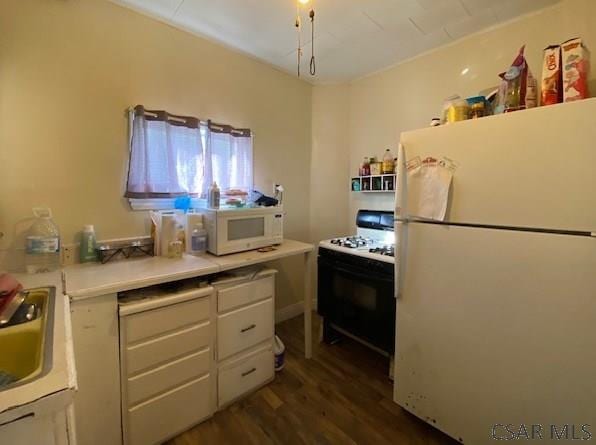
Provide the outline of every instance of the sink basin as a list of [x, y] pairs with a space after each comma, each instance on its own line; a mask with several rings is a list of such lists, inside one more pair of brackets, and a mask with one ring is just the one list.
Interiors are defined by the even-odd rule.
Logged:
[[23, 291], [26, 296], [23, 304], [29, 305], [34, 304], [38, 309], [38, 315], [33, 319], [22, 323], [1, 328], [0, 333], [0, 380], [13, 381], [0, 387], [0, 392], [32, 381], [46, 374], [52, 367], [52, 341], [55, 287], [45, 287], [43, 288], [28, 289]]

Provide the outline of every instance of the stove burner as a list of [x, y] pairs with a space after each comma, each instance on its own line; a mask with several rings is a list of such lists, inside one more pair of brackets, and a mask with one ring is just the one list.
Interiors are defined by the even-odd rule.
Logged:
[[390, 245], [388, 246], [383, 246], [369, 249], [369, 252], [386, 256], [394, 257], [395, 255], [394, 250], [394, 246]]
[[368, 245], [372, 244], [372, 240], [359, 236], [354, 236], [350, 237], [332, 239], [330, 242], [333, 244], [343, 247], [352, 248], [365, 247]]

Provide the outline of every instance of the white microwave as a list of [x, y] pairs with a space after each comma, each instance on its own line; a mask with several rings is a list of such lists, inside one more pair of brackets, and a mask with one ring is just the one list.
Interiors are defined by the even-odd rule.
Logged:
[[283, 239], [283, 206], [272, 207], [213, 209], [209, 209], [201, 211], [204, 216], [205, 228], [208, 234], [208, 252], [217, 255], [223, 255], [250, 250], [281, 243]]

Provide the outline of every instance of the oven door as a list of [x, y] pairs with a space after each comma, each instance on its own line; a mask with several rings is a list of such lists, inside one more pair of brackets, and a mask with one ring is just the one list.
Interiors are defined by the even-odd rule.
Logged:
[[395, 323], [395, 313], [394, 280], [392, 275], [376, 271], [370, 267], [366, 267], [366, 260], [360, 265], [350, 264], [337, 259], [330, 259], [319, 255], [318, 260], [318, 313], [323, 316], [326, 328], [331, 324], [390, 354], [394, 353]]

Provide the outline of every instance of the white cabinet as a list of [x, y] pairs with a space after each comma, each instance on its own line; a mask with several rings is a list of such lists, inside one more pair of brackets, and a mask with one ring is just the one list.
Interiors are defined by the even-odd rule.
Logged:
[[87, 299], [75, 299], [71, 301], [71, 315], [73, 342], [78, 389], [74, 396], [77, 445], [117, 445], [122, 444], [120, 404], [120, 373], [118, 320], [117, 315], [118, 307], [116, 293]]
[[214, 315], [213, 288], [209, 287], [161, 295], [155, 295], [145, 299], [121, 300], [120, 305], [120, 342], [122, 397], [122, 421], [124, 442], [128, 445], [146, 445], [160, 443], [184, 431], [213, 414], [215, 406], [213, 371]]
[[235, 279], [225, 285], [225, 281], [215, 285], [219, 288], [217, 294], [218, 306], [218, 312], [223, 313], [230, 310], [261, 300], [274, 297], [275, 291], [275, 277], [273, 271], [265, 271], [258, 275], [258, 278], [251, 281], [239, 282]]
[[272, 297], [268, 299], [251, 305], [247, 307], [238, 309], [226, 314], [218, 315], [217, 320], [217, 333], [218, 359], [222, 360], [235, 354], [267, 340], [271, 340], [274, 334], [274, 325], [272, 321], [274, 318], [274, 303]]
[[10, 422], [0, 425], [0, 444], [21, 445], [31, 445], [35, 444], [50, 445], [77, 445], [68, 432], [71, 427], [66, 410], [62, 410], [55, 413], [38, 413], [27, 415]]
[[274, 359], [272, 350], [270, 346], [267, 346], [262, 349], [251, 352], [227, 364], [221, 366], [218, 371], [218, 397], [219, 405], [223, 406], [236, 399], [248, 392], [270, 381], [274, 378]]
[[164, 440], [183, 432], [213, 413], [210, 402], [211, 380], [208, 374], [189, 382], [176, 387], [169, 391], [134, 407], [129, 410], [126, 417], [127, 426], [125, 430], [128, 444], [145, 445], [160, 443]]
[[217, 293], [217, 349], [218, 407], [222, 408], [245, 394], [273, 380], [274, 372], [273, 342], [274, 338], [274, 308], [275, 270], [264, 270], [253, 276], [221, 280], [214, 283]]
[[176, 292], [164, 293], [154, 288], [140, 289], [119, 300], [116, 294], [77, 300], [71, 302], [74, 347], [79, 389], [75, 397], [76, 428], [78, 445], [149, 445], [163, 442], [211, 416], [213, 412], [274, 379], [273, 341], [274, 337], [275, 270], [265, 270], [253, 276], [219, 280], [212, 287], [194, 288]]

